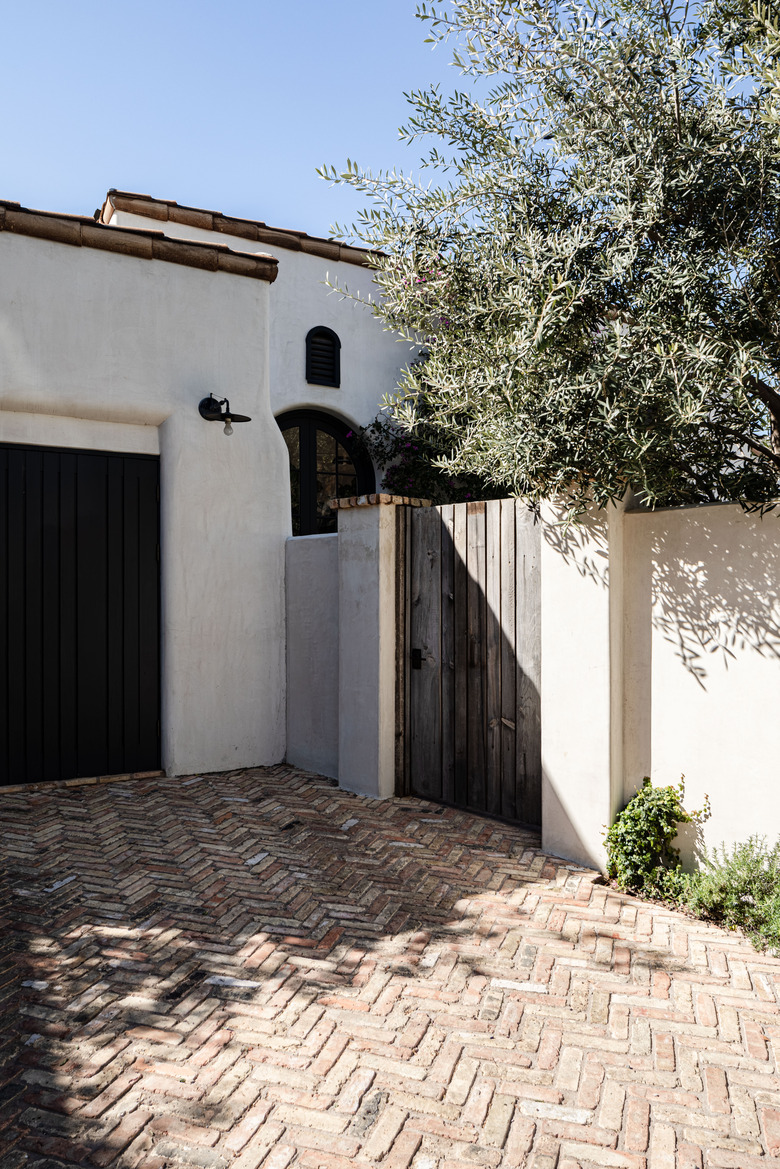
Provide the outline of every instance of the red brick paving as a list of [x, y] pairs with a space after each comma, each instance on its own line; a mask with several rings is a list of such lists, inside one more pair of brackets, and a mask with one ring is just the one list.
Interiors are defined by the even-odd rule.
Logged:
[[780, 1157], [779, 962], [755, 953], [741, 938], [624, 896], [594, 881], [595, 874], [544, 855], [535, 836], [507, 826], [412, 799], [377, 804], [336, 790], [330, 782], [282, 767], [185, 780], [161, 778], [1, 795], [4, 871], [0, 880], [0, 1007], [6, 1068], [0, 1091], [0, 1166], [4, 1169], [288, 1169], [462, 1169], [464, 1165], [518, 1169], [751, 1169]]

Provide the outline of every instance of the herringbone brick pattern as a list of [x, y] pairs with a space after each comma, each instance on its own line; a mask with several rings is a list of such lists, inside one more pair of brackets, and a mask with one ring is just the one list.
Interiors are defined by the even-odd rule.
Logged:
[[6, 1169], [81, 1165], [90, 1169], [348, 1169], [463, 1169], [463, 1165], [536, 1169], [704, 1169], [750, 1169], [780, 1155], [779, 963], [758, 955], [740, 938], [612, 892], [587, 871], [544, 856], [534, 835], [413, 799], [378, 804], [350, 796], [324, 780], [281, 767], [229, 775], [40, 791], [2, 797], [5, 883], [0, 882], [0, 917], [13, 946], [0, 951], [0, 1020], [19, 1020], [18, 1056], [9, 1059], [0, 1101], [0, 1164]]

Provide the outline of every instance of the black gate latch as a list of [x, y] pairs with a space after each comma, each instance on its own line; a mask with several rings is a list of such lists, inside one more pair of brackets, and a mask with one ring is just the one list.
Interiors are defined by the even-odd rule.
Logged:
[[413, 669], [422, 669], [422, 650], [418, 648], [413, 648], [411, 651], [411, 664]]

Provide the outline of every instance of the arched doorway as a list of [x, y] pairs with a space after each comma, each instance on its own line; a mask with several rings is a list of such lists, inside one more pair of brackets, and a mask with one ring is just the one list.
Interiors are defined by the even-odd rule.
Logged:
[[330, 499], [369, 493], [375, 489], [375, 477], [371, 460], [361, 448], [354, 433], [345, 423], [322, 411], [303, 409], [286, 412], [276, 418], [284, 436], [290, 459], [292, 526], [294, 536], [328, 533], [336, 531], [336, 513], [326, 505]]

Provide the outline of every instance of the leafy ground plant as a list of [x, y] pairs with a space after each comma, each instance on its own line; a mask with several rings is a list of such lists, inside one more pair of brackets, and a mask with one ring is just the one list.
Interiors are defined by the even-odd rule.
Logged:
[[729, 929], [740, 928], [758, 949], [780, 950], [780, 840], [770, 847], [765, 837], [752, 836], [746, 841], [735, 845], [731, 850], [721, 847], [709, 855], [706, 865], [690, 883], [685, 902], [687, 908], [698, 916], [705, 917]]
[[707, 801], [703, 810], [689, 812], [683, 807], [684, 791], [684, 776], [677, 786], [653, 787], [649, 777], [644, 777], [642, 788], [635, 794], [607, 832], [605, 839], [608, 861], [607, 874], [616, 880], [621, 888], [648, 896], [660, 897], [677, 902], [685, 901], [691, 877], [683, 872], [679, 852], [673, 843], [681, 823], [701, 823], [710, 814]]
[[685, 783], [655, 788], [647, 776], [642, 786], [606, 833], [607, 872], [622, 889], [655, 899], [659, 898], [728, 929], [742, 930], [757, 949], [780, 953], [780, 840], [770, 847], [765, 837], [755, 836], [728, 849], [724, 846], [709, 853], [703, 868], [692, 873], [683, 872], [679, 851], [673, 844], [680, 824], [701, 823], [711, 815], [708, 797], [702, 810], [688, 812], [683, 805]]

